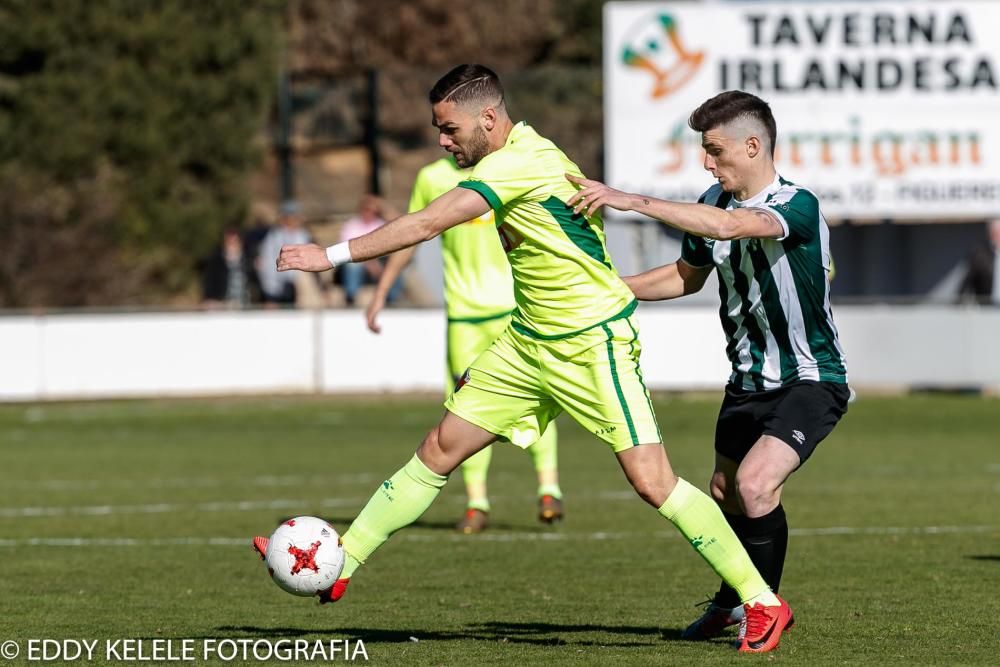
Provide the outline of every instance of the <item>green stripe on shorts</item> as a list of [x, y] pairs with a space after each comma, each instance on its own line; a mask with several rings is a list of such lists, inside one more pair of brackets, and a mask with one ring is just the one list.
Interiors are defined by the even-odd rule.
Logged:
[[624, 396], [618, 376], [613, 351], [613, 333], [607, 324], [600, 325], [608, 337], [606, 344], [612, 378], [619, 402], [623, 411], [633, 445], [639, 444], [632, 417]]
[[[651, 400], [651, 395], [646, 386], [642, 376], [640, 364], [636, 362], [636, 374], [639, 380], [641, 386], [646, 397], [651, 416], [656, 426], [657, 436], [662, 444], [663, 441], [662, 436]], [[630, 343], [630, 349], [634, 356], [634, 348], [635, 344], [638, 340], [638, 333], [632, 324], [630, 318], [625, 320], [632, 332], [633, 337]]]

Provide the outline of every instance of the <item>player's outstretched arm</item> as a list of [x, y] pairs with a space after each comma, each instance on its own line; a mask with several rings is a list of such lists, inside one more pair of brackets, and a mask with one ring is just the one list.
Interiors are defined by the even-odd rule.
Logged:
[[681, 260], [674, 263], [658, 267], [633, 276], [623, 276], [622, 280], [626, 283], [638, 299], [644, 301], [658, 301], [676, 298], [699, 291], [704, 285], [711, 271], [711, 267], [694, 267]]
[[682, 203], [657, 199], [649, 196], [622, 192], [597, 181], [567, 174], [565, 178], [581, 188], [567, 203], [577, 213], [589, 216], [604, 205], [623, 211], [634, 211], [658, 220], [679, 230], [703, 237], [721, 240], [729, 240], [743, 238], [780, 238], [786, 233], [775, 215], [762, 208], [741, 208], [728, 211], [704, 204]]
[[381, 328], [377, 321], [378, 314], [384, 309], [388, 293], [406, 265], [410, 262], [416, 251], [416, 246], [412, 246], [391, 254], [376, 285], [374, 293], [365, 313], [368, 329], [377, 334], [381, 332]]
[[371, 232], [351, 240], [326, 248], [313, 244], [283, 246], [277, 261], [278, 271], [297, 270], [317, 272], [330, 269], [337, 265], [349, 262], [362, 262], [389, 254], [435, 237], [447, 229], [485, 214], [491, 208], [484, 198], [472, 190], [457, 187], [434, 200], [424, 209], [402, 216]]

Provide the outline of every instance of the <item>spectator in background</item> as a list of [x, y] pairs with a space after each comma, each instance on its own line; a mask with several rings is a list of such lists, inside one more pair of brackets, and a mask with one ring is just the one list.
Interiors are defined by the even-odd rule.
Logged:
[[[386, 224], [386, 218], [393, 219], [399, 216], [399, 212], [391, 209], [389, 205], [375, 196], [369, 194], [363, 196], [360, 201], [357, 215], [349, 219], [342, 227], [339, 240], [345, 242], [371, 232]], [[361, 263], [348, 263], [339, 267], [339, 277], [345, 293], [345, 299], [348, 305], [354, 305], [359, 291], [364, 283], [373, 284], [377, 283], [384, 269], [386, 259], [380, 258]], [[385, 299], [389, 303], [395, 301], [401, 289], [401, 280], [396, 280]]]
[[1000, 218], [991, 220], [987, 224], [987, 239], [973, 248], [968, 258], [968, 270], [960, 286], [959, 293], [961, 300], [973, 300], [983, 305], [1000, 305]]
[[296, 304], [296, 283], [301, 272], [295, 271], [278, 273], [276, 263], [282, 246], [312, 242], [310, 235], [304, 226], [298, 202], [291, 200], [282, 203], [279, 212], [279, 224], [271, 229], [263, 238], [259, 245], [255, 265], [260, 284], [262, 302], [268, 307], [290, 306]]
[[239, 309], [247, 307], [251, 301], [251, 292], [254, 286], [252, 261], [245, 249], [240, 230], [234, 226], [228, 226], [224, 229], [222, 240], [202, 265], [202, 289], [203, 295], [202, 306], [207, 309]]

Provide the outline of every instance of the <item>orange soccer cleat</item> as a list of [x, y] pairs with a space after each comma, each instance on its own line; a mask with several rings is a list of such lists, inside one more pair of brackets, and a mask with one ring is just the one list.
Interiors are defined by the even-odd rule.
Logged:
[[759, 603], [752, 605], [744, 604], [744, 618], [741, 624], [738, 651], [743, 652], [768, 652], [778, 647], [782, 633], [791, 627], [795, 623], [791, 608], [779, 595], [780, 606], [765, 606]]
[[265, 560], [269, 541], [267, 537], [257, 536], [253, 538], [252, 546], [255, 552], [260, 556], [261, 560]]
[[489, 523], [489, 517], [488, 512], [474, 508], [468, 508], [462, 518], [456, 525], [456, 530], [464, 534], [473, 534], [480, 533], [488, 527]]
[[561, 500], [551, 495], [544, 495], [539, 498], [539, 507], [538, 520], [543, 523], [548, 524], [552, 524], [563, 519], [563, 506]]
[[339, 579], [328, 589], [319, 592], [318, 595], [321, 604], [326, 604], [338, 601], [343, 596], [350, 581], [350, 578], [342, 578], [344, 579]]

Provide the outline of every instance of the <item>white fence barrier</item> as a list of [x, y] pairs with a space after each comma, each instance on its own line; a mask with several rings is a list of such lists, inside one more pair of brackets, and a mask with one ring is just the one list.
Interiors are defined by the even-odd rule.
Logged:
[[[0, 400], [40, 400], [85, 398], [321, 392], [440, 391], [444, 387], [445, 324], [440, 310], [390, 310], [381, 315], [382, 335], [368, 333], [359, 311], [258, 311], [254, 312], [21, 316], [0, 318]], [[1000, 309], [983, 308], [858, 306], [834, 308], [847, 356], [852, 386], [894, 389], [916, 386], [948, 388], [973, 387], [1000, 390]], [[719, 389], [729, 374], [716, 308], [681, 306], [639, 309], [645, 380], [651, 389]]]

